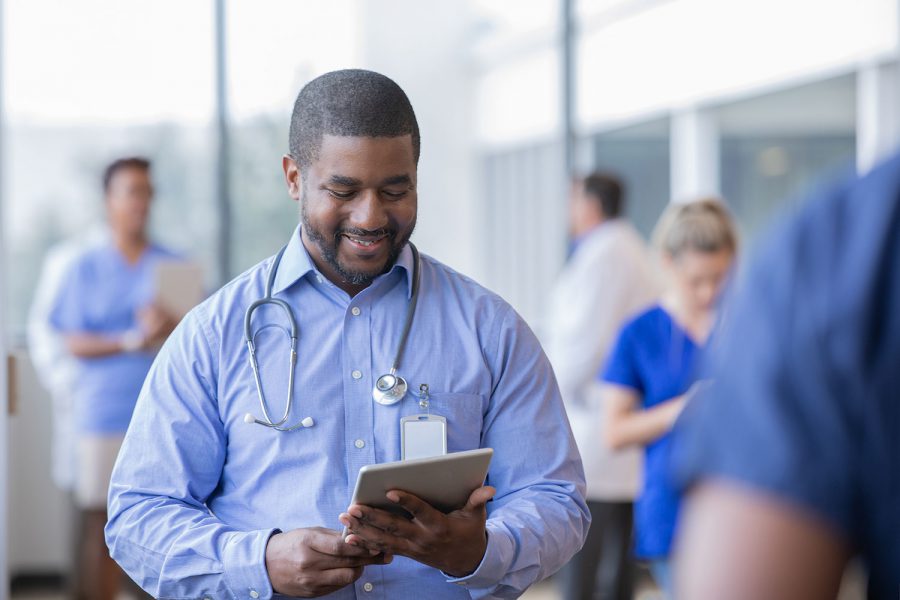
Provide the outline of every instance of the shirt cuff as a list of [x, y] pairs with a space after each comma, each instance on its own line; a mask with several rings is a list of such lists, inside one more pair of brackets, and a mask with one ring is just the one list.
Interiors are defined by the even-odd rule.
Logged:
[[514, 555], [514, 542], [507, 534], [488, 522], [486, 528], [488, 538], [486, 550], [481, 562], [474, 572], [464, 577], [454, 578], [446, 574], [448, 582], [472, 588], [487, 588], [496, 586], [508, 571]]
[[274, 595], [265, 564], [266, 547], [269, 539], [276, 533], [280, 533], [279, 529], [226, 533], [224, 547], [221, 553], [225, 577], [229, 588], [236, 600], [269, 600]]

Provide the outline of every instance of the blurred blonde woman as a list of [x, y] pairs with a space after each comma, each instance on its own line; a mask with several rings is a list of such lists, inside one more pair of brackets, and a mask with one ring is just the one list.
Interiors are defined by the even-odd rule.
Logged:
[[669, 595], [671, 590], [668, 559], [678, 512], [679, 496], [668, 477], [670, 431], [697, 381], [695, 369], [716, 321], [717, 301], [737, 253], [737, 236], [731, 216], [723, 203], [715, 199], [706, 199], [688, 203], [671, 205], [662, 215], [653, 236], [664, 277], [664, 291], [658, 303], [636, 317], [623, 327], [602, 374], [605, 440], [613, 449], [637, 445], [645, 448], [645, 479], [642, 491], [635, 506], [636, 556], [649, 562], [656, 583]]

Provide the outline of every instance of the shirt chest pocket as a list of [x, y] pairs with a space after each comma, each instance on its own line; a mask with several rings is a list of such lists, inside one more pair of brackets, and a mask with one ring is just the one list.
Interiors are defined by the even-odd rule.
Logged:
[[448, 452], [455, 452], [480, 448], [484, 412], [482, 396], [475, 394], [449, 393], [430, 392], [429, 397], [429, 407], [428, 411], [432, 414], [444, 417], [447, 422], [447, 446]]

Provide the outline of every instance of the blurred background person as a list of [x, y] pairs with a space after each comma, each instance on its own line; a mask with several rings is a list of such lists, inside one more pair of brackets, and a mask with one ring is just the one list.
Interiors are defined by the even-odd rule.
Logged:
[[860, 554], [869, 569], [869, 599], [896, 599], [900, 590], [900, 334], [900, 154], [866, 177], [828, 190], [765, 238], [743, 278], [712, 366], [713, 383], [688, 410], [676, 430], [675, 468], [679, 479], [690, 486], [679, 537], [676, 583], [680, 597], [696, 600], [731, 599], [806, 600], [836, 597], [847, 559]]
[[[74, 492], [77, 469], [76, 453], [77, 449], [73, 409], [73, 387], [77, 379], [77, 360], [69, 353], [64, 338], [50, 324], [50, 314], [54, 301], [59, 294], [66, 273], [81, 254], [107, 241], [108, 233], [105, 226], [98, 225], [87, 232], [70, 238], [48, 249], [35, 290], [34, 299], [28, 314], [28, 351], [36, 374], [41, 384], [50, 395], [52, 404], [51, 427], [52, 478], [55, 484], [70, 495]], [[77, 565], [73, 564], [68, 577], [70, 586], [74, 584]], [[73, 524], [75, 520], [70, 517], [67, 521]]]
[[77, 363], [67, 349], [64, 338], [50, 324], [50, 312], [70, 265], [84, 252], [106, 241], [108, 237], [105, 227], [97, 226], [86, 233], [72, 237], [57, 244], [49, 249], [41, 269], [28, 317], [28, 345], [29, 355], [42, 385], [51, 394], [53, 401], [52, 425], [53, 463], [52, 474], [54, 482], [62, 490], [70, 491], [74, 489], [75, 475], [75, 431], [72, 420], [72, 386], [77, 368]]
[[80, 598], [95, 600], [114, 599], [124, 575], [109, 557], [102, 530], [106, 522], [106, 503], [110, 474], [144, 379], [159, 347], [173, 329], [177, 320], [154, 304], [154, 270], [161, 262], [177, 260], [177, 254], [150, 242], [147, 231], [153, 194], [149, 162], [142, 158], [123, 158], [110, 164], [102, 177], [109, 233], [108, 240], [84, 251], [68, 265], [49, 314], [50, 325], [63, 337], [68, 352], [77, 359], [77, 371], [73, 380], [73, 418], [77, 432], [75, 498], [82, 515], [82, 525], [78, 593]]
[[639, 315], [622, 329], [602, 374], [605, 417], [604, 430], [606, 443], [615, 449], [636, 446], [645, 448], [644, 485], [635, 507], [636, 556], [648, 561], [654, 578], [665, 594], [671, 595], [669, 557], [679, 506], [679, 494], [669, 480], [670, 432], [691, 393], [696, 380], [696, 364], [705, 348], [716, 319], [717, 300], [733, 263], [737, 249], [737, 234], [730, 215], [721, 201], [711, 199], [671, 205], [661, 217], [653, 236], [665, 277], [665, 289], [658, 304]]
[[645, 243], [630, 222], [623, 217], [626, 199], [624, 185], [614, 174], [596, 172], [572, 184], [569, 215], [573, 250], [554, 286], [547, 323], [546, 350], [553, 366], [585, 468], [588, 504], [592, 517], [592, 524], [585, 546], [562, 570], [561, 579], [563, 596], [567, 599], [631, 600], [633, 596], [633, 577], [631, 553], [633, 514], [633, 502], [640, 485], [641, 455], [637, 447], [611, 452], [601, 440], [601, 402], [595, 377], [624, 321], [656, 300], [658, 291]]

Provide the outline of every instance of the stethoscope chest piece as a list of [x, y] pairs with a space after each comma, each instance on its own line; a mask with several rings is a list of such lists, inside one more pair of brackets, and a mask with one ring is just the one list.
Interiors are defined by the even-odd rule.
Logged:
[[377, 380], [373, 390], [373, 399], [376, 403], [387, 406], [395, 404], [401, 400], [405, 395], [408, 389], [408, 385], [404, 378], [391, 373], [380, 376]]

